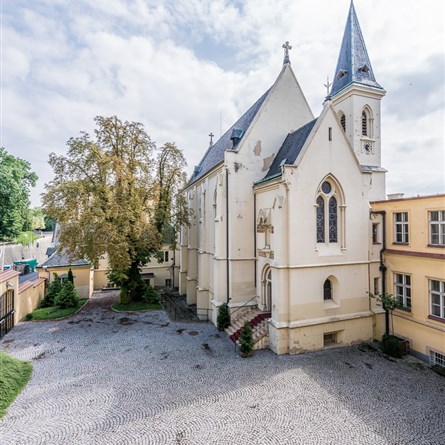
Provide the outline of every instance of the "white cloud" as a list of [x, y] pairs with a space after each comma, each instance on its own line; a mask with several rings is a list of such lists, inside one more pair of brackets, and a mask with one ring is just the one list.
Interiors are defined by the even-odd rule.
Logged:
[[[205, 152], [210, 130], [219, 137], [221, 113], [224, 131], [273, 83], [281, 68], [282, 58], [281, 44], [288, 39], [294, 47], [291, 53], [292, 66], [315, 115], [319, 113], [325, 93], [326, 75], [333, 76], [350, 1], [306, 0], [247, 0], [240, 2], [225, 0], [206, 1], [202, 0], [112, 0], [66, 2], [62, 0], [17, 1], [3, 4], [3, 145], [14, 154], [31, 161], [40, 178], [39, 189], [34, 192], [34, 201], [52, 175], [46, 163], [50, 151], [64, 152], [67, 140], [82, 130], [93, 131], [93, 116], [115, 114], [124, 119], [143, 122], [152, 139], [160, 143], [174, 140], [184, 151], [191, 170]], [[436, 65], [432, 56], [444, 53], [443, 4], [438, 0], [432, 0], [426, 4], [414, 0], [372, 1], [354, 1], [377, 80], [389, 91], [383, 101], [383, 164], [388, 170], [388, 191], [405, 191], [409, 194], [440, 192], [443, 186], [443, 105], [437, 83], [443, 76], [443, 64]], [[410, 80], [417, 86], [416, 94], [403, 84]], [[408, 144], [413, 149], [403, 152], [402, 147]]]

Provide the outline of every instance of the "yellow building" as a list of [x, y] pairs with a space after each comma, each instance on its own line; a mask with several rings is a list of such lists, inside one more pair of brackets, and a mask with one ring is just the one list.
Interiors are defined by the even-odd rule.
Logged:
[[24, 282], [20, 284], [19, 279], [19, 272], [11, 270], [0, 271], [0, 338], [12, 329], [25, 315], [37, 308], [44, 295], [45, 289], [45, 280], [41, 278]]
[[59, 277], [66, 278], [69, 270], [71, 268], [74, 276], [74, 286], [78, 291], [81, 298], [90, 298], [93, 292], [94, 274], [94, 270], [90, 262], [82, 259], [77, 259], [71, 260], [64, 252], [56, 251], [44, 262], [36, 267], [39, 274], [39, 277], [47, 279], [48, 283], [52, 282], [55, 273], [57, 273]]
[[[390, 200], [372, 202], [372, 211], [385, 211], [385, 232], [384, 260], [386, 268], [386, 291], [397, 298], [400, 308], [394, 310], [392, 319], [394, 334], [409, 341], [411, 353], [424, 361], [429, 361], [432, 365], [437, 364], [445, 367], [445, 194], [440, 195], [406, 198], [401, 195], [393, 195]], [[373, 228], [373, 243], [380, 243], [378, 222], [375, 222]]]
[[[141, 274], [142, 277], [146, 283], [153, 287], [163, 288], [161, 287], [173, 288], [178, 286], [179, 278], [179, 262], [177, 258], [177, 251], [173, 249], [173, 244], [163, 244], [161, 252], [162, 260], [155, 258], [151, 258], [149, 262], [142, 267]], [[107, 259], [106, 257], [99, 260], [97, 267], [94, 270], [94, 289], [97, 290], [116, 286], [114, 284], [109, 282], [108, 275], [109, 267]]]

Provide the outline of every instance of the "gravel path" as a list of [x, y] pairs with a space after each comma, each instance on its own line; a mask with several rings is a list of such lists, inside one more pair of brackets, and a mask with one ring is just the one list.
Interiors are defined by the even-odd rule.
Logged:
[[21, 323], [1, 340], [0, 349], [18, 358], [33, 360], [33, 374], [30, 382], [0, 423], [0, 444], [15, 444], [161, 444], [281, 444], [445, 444], [445, 379], [413, 359], [389, 361], [372, 349], [354, 347], [296, 356], [276, 356], [270, 351], [257, 351], [253, 357], [244, 359], [235, 354], [232, 343], [212, 325], [195, 323], [173, 323], [160, 311], [125, 314], [110, 311], [109, 306], [115, 295], [104, 293], [96, 295], [79, 314], [64, 321]]

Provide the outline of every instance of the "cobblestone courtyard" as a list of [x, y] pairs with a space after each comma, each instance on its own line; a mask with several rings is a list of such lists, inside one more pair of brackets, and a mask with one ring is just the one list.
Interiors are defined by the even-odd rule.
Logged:
[[109, 309], [109, 298], [92, 300], [77, 316], [62, 321], [21, 323], [0, 341], [0, 349], [16, 357], [34, 362], [31, 381], [0, 423], [0, 444], [247, 444], [445, 444], [445, 379], [414, 360], [389, 361], [375, 351], [356, 347], [297, 356], [276, 356], [270, 351], [258, 351], [252, 358], [242, 359], [234, 351], [233, 344], [212, 325], [193, 323], [174, 323], [161, 311], [127, 314], [116, 313]]

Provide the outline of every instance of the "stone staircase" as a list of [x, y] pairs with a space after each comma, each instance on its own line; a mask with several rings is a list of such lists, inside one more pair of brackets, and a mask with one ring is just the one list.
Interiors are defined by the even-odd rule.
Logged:
[[271, 312], [262, 312], [257, 308], [253, 308], [243, 314], [239, 317], [232, 321], [232, 323], [225, 331], [229, 336], [232, 341], [238, 345], [241, 330], [245, 322], [247, 321], [251, 324], [253, 332], [253, 337], [254, 349], [263, 349], [268, 347], [268, 336], [269, 332], [268, 325], [268, 321], [271, 316]]

